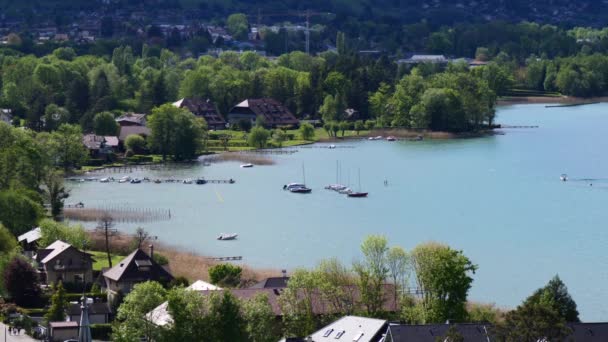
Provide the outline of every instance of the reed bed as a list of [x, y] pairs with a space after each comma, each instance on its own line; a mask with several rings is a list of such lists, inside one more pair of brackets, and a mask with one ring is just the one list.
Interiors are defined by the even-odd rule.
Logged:
[[203, 160], [210, 162], [222, 162], [235, 161], [245, 163], [250, 163], [256, 165], [272, 165], [276, 162], [271, 158], [265, 156], [248, 153], [230, 152], [218, 154], [211, 156], [207, 157]]
[[100, 219], [108, 216], [117, 222], [139, 222], [143, 223], [148, 222], [167, 220], [171, 219], [171, 211], [167, 209], [135, 208], [131, 208], [123, 206], [112, 205], [100, 208], [64, 208], [64, 215], [65, 219], [89, 222], [101, 220]]
[[[174, 276], [182, 276], [186, 278], [191, 282], [198, 280], [209, 281], [208, 269], [213, 266], [224, 262], [214, 260], [208, 257], [199, 254], [193, 251], [189, 251], [178, 247], [165, 244], [155, 240], [150, 240], [145, 242], [141, 248], [148, 253], [149, 251], [149, 245], [154, 245], [154, 253], [158, 253], [166, 257], [169, 261], [169, 269]], [[246, 286], [268, 277], [278, 277], [282, 275], [280, 270], [254, 268], [245, 264], [237, 263], [243, 268], [242, 277], [242, 285]], [[122, 233], [115, 233], [110, 240], [110, 250], [112, 254], [126, 255], [130, 254], [137, 246], [134, 236]], [[105, 250], [105, 238], [103, 232], [92, 230], [87, 232], [91, 242], [91, 249], [101, 251]]]

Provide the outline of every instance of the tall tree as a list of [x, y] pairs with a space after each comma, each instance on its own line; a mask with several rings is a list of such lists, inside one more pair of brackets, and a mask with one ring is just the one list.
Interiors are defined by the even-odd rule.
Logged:
[[254, 297], [242, 303], [242, 314], [246, 324], [246, 331], [248, 335], [248, 340], [254, 342], [272, 342], [276, 341], [278, 337], [276, 324], [275, 323], [275, 315], [269, 302], [266, 294], [259, 294]]
[[115, 322], [112, 326], [112, 337], [115, 342], [128, 342], [136, 340], [140, 340], [140, 337], [144, 337], [146, 341], [152, 341], [157, 340], [160, 335], [160, 328], [150, 321], [159, 317], [150, 317], [148, 313], [164, 302], [168, 292], [159, 283], [149, 281], [142, 283], [136, 284], [131, 292], [125, 297], [123, 302], [118, 309]]
[[473, 280], [470, 275], [478, 268], [460, 251], [454, 250], [447, 246], [435, 243], [428, 243], [417, 246], [412, 252], [412, 260], [415, 273], [417, 286], [423, 294], [422, 301], [426, 322], [444, 322], [448, 320], [464, 321], [466, 317], [466, 305], [467, 296]]
[[115, 119], [114, 115], [110, 112], [102, 112], [96, 114], [94, 118], [94, 130], [96, 135], [107, 136], [116, 136], [118, 133], [119, 127]]
[[51, 305], [48, 311], [45, 316], [45, 320], [47, 323], [51, 322], [64, 321], [66, 317], [66, 311], [68, 304], [65, 294], [65, 290], [61, 281], [60, 281], [53, 286], [54, 293], [51, 298]]
[[545, 287], [539, 289], [524, 302], [524, 305], [535, 304], [541, 304], [550, 307], [555, 311], [567, 322], [580, 322], [579, 315], [576, 303], [568, 292], [568, 289], [557, 274], [553, 279], [551, 279]]
[[88, 152], [82, 142], [82, 131], [79, 126], [66, 124], [62, 124], [57, 130], [51, 133], [50, 140], [50, 148], [52, 159], [56, 161], [57, 165], [62, 167], [67, 174], [72, 168], [78, 168], [85, 162], [88, 157]]
[[9, 263], [4, 270], [3, 276], [5, 289], [8, 291], [15, 304], [26, 307], [31, 307], [38, 304], [41, 292], [40, 287], [38, 274], [33, 268], [28, 261], [19, 256], [15, 256]]
[[387, 239], [383, 236], [371, 235], [364, 240], [361, 246], [361, 251], [364, 256], [363, 261], [355, 264], [354, 269], [358, 276], [358, 284], [361, 295], [361, 300], [366, 308], [368, 314], [374, 316], [380, 313], [384, 304], [384, 283], [389, 274], [389, 269], [387, 263], [387, 251], [388, 253]]
[[63, 175], [56, 171], [50, 169], [44, 179], [44, 184], [43, 193], [46, 199], [50, 205], [51, 211], [51, 216], [56, 220], [60, 218], [64, 205], [64, 200], [69, 197], [69, 191], [65, 188], [64, 184]]

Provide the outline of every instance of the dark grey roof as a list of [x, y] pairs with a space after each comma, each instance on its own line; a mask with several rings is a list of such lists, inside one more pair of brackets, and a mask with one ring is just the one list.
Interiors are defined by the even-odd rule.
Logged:
[[572, 323], [568, 325], [572, 329], [572, 333], [569, 338], [577, 342], [591, 342], [608, 341], [608, 323], [604, 322], [605, 323]]
[[[111, 314], [111, 306], [107, 303], [93, 303], [88, 305], [88, 310], [89, 314]], [[81, 304], [70, 304], [68, 307], [67, 312], [69, 316], [75, 316], [80, 315], [81, 311]]]
[[103, 273], [104, 277], [118, 282], [119, 281], [129, 280], [134, 281], [145, 281], [150, 280], [161, 281], [169, 281], [174, 278], [169, 272], [159, 265], [143, 251], [141, 249], [137, 249], [122, 260], [115, 266]]
[[288, 283], [289, 277], [271, 277], [263, 280], [257, 283], [250, 287], [251, 288], [286, 288]]
[[[408, 341], [425, 342], [436, 342], [437, 338], [443, 337], [447, 332], [450, 326], [447, 324], [410, 325], [409, 325], [391, 324], [388, 330], [393, 342], [404, 342]], [[465, 342], [488, 342], [488, 337], [491, 332], [491, 325], [487, 324], [455, 324], [454, 326], [463, 337]]]

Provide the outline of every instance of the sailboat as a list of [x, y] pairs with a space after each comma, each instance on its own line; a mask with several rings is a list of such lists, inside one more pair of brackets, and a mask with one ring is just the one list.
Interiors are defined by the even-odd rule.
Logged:
[[347, 194], [348, 197], [352, 197], [357, 198], [367, 197], [368, 193], [366, 192], [361, 192], [360, 172], [360, 168], [358, 172], [359, 188], [357, 192], [351, 192]]
[[311, 189], [306, 187], [305, 183], [305, 174], [304, 165], [302, 165], [303, 177], [303, 183], [300, 184], [296, 183], [292, 183], [288, 185], [285, 185], [284, 188], [285, 189], [293, 193], [300, 193], [304, 194], [305, 193], [309, 193], [312, 191]]

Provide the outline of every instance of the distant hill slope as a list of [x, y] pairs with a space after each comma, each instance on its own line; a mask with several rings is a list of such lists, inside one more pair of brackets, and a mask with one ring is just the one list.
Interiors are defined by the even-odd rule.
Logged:
[[[180, 8], [199, 9], [204, 17], [224, 17], [230, 13], [239, 12], [254, 14], [260, 9], [264, 13], [280, 13], [288, 11], [309, 9], [316, 11], [325, 11], [335, 13], [338, 19], [352, 17], [361, 20], [382, 20], [389, 23], [408, 23], [417, 22], [424, 19], [435, 25], [451, 24], [461, 22], [497, 20], [518, 21], [525, 20], [572, 26], [600, 26], [606, 24], [608, 17], [608, 5], [600, 0], [429, 0], [109, 0], [112, 9], [130, 7], [135, 7], [153, 12], [166, 8]], [[10, 15], [22, 10], [33, 11], [34, 15], [49, 11], [53, 13], [85, 9], [94, 10], [102, 6], [102, 0], [0, 0], [0, 11]]]

